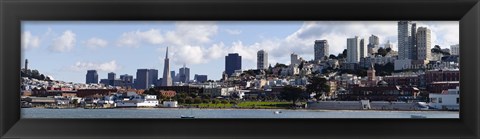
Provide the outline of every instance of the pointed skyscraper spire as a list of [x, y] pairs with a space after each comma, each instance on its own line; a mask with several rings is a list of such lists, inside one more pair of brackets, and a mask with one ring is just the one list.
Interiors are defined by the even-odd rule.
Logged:
[[164, 58], [168, 59], [168, 47], [167, 45], [166, 52], [166, 57]]
[[163, 75], [162, 82], [161, 86], [172, 86], [172, 81], [170, 73], [170, 69], [168, 55], [168, 46], [166, 50], [166, 55], [164, 63], [164, 71]]

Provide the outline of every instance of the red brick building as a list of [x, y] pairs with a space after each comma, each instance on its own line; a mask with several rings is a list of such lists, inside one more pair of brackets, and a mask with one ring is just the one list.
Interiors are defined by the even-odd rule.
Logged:
[[117, 89], [78, 89], [77, 92], [77, 96], [79, 97], [83, 97], [95, 95], [107, 95], [117, 92]]
[[459, 81], [460, 76], [460, 72], [457, 68], [457, 70], [440, 70], [426, 71], [425, 73], [425, 77], [426, 83], [427, 85], [433, 82], [450, 81]]

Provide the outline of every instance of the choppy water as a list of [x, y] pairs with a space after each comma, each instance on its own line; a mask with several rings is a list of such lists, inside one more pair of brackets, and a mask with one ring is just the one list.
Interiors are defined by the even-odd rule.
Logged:
[[[80, 108], [76, 109], [52, 109], [30, 108], [21, 108], [21, 118], [80, 118], [84, 119], [93, 118], [179, 118], [182, 116], [188, 116], [192, 115], [196, 118], [411, 118], [411, 115], [418, 115], [425, 116], [428, 118], [459, 118], [459, 112], [443, 111], [365, 111], [327, 110], [283, 110], [261, 109], [188, 109], [166, 108], [161, 108], [139, 109], [134, 108], [116, 109], [84, 109]], [[276, 115], [275, 111], [282, 111]]]

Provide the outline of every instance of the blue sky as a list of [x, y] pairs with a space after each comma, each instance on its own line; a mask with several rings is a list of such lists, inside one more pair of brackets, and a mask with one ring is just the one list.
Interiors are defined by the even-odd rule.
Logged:
[[[177, 71], [184, 63], [191, 69], [191, 79], [194, 74], [207, 74], [210, 79], [219, 80], [224, 69], [224, 57], [229, 53], [239, 53], [242, 57], [242, 69], [256, 69], [256, 52], [261, 49], [265, 49], [269, 54], [269, 63], [273, 65], [278, 62], [289, 64], [289, 54], [293, 52], [308, 60], [313, 58], [313, 42], [317, 39], [328, 39], [330, 47], [330, 53], [336, 55], [346, 48], [346, 38], [355, 36], [359, 36], [367, 39], [372, 34], [379, 36], [381, 45], [389, 41], [396, 47], [397, 43], [396, 34], [397, 27], [395, 21], [371, 21], [367, 22], [357, 21], [220, 21], [181, 21], [177, 22], [171, 21], [22, 21], [22, 58], [29, 58], [29, 68], [37, 69], [42, 73], [49, 75], [58, 80], [84, 83], [87, 69], [96, 69], [99, 73], [99, 78], [107, 78], [107, 72], [117, 72], [117, 77], [122, 74], [136, 75], [136, 70], [142, 68], [153, 68], [159, 70], [159, 75], [163, 74], [163, 62], [166, 47], [168, 46], [171, 69]], [[447, 48], [451, 45], [458, 44], [459, 38], [458, 21], [417, 21], [417, 27], [423, 26], [432, 29], [432, 44]]]

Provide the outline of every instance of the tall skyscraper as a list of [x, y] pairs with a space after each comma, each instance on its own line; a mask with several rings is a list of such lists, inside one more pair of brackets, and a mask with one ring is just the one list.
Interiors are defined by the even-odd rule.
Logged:
[[194, 79], [195, 80], [200, 83], [206, 82], [208, 80], [208, 76], [206, 75], [201, 75], [195, 74]]
[[186, 67], [185, 63], [183, 67], [179, 69], [179, 76], [180, 82], [184, 83], [188, 83], [190, 79], [190, 69]]
[[314, 60], [318, 61], [325, 57], [325, 56], [328, 57], [329, 51], [329, 46], [327, 40], [315, 40], [314, 49]]
[[362, 37], [360, 40], [360, 52], [359, 50], [360, 54], [359, 52], [360, 58], [364, 58], [368, 56], [368, 49], [366, 45], [365, 46], [365, 41]]
[[300, 63], [300, 61], [298, 55], [294, 53], [292, 53], [291, 56], [291, 61], [290, 65], [299, 65]]
[[168, 56], [168, 46], [166, 49], [166, 54], [164, 62], [164, 70], [163, 75], [162, 82], [161, 86], [172, 86], [172, 79], [170, 73], [169, 59]]
[[176, 73], [174, 72], [176, 71], [171, 71], [170, 73], [172, 80], [172, 82], [178, 82], [175, 78]]
[[266, 51], [262, 50], [261, 50], [257, 52], [257, 69], [267, 69], [268, 67], [268, 53]]
[[129, 84], [134, 82], [133, 77], [132, 75], [124, 74], [125, 75], [120, 75], [120, 81], [121, 79], [124, 83]]
[[116, 74], [114, 72], [110, 72], [109, 74], [108, 72], [108, 80], [115, 80]]
[[372, 34], [369, 38], [369, 41], [367, 46], [368, 48], [368, 54], [372, 54], [376, 52], [376, 51], [379, 47], [380, 43], [379, 42], [379, 37]]
[[417, 49], [417, 56], [418, 60], [430, 60], [431, 58], [431, 30], [425, 27], [419, 27], [417, 31], [416, 37], [417, 43], [416, 45]]
[[360, 42], [358, 36], [353, 37], [355, 38], [347, 38], [347, 63], [358, 63], [360, 60]]
[[459, 44], [455, 44], [457, 45], [451, 45], [450, 47], [451, 55], [459, 55], [460, 54], [459, 49]]
[[149, 70], [148, 79], [149, 77], [148, 84], [150, 86], [156, 86], [158, 81], [158, 70], [156, 69], [151, 69]]
[[231, 76], [235, 71], [236, 70], [241, 70], [242, 64], [242, 57], [237, 53], [230, 53], [226, 56], [225, 57], [225, 71], [228, 76]]
[[150, 88], [149, 85], [149, 70], [147, 69], [137, 69], [136, 75], [135, 86], [136, 89], [146, 89]]
[[418, 60], [418, 54], [417, 50], [418, 52], [417, 43], [417, 32], [416, 23], [412, 23], [411, 30], [410, 48], [411, 50], [410, 58], [414, 60]]
[[25, 59], [25, 64], [24, 67], [25, 65], [24, 71], [25, 69], [25, 73], [28, 69], [28, 59]]
[[416, 43], [416, 32], [416, 25], [415, 23], [411, 23], [411, 21], [399, 21], [398, 24], [398, 59], [402, 60], [403, 59], [410, 59], [414, 60], [417, 59], [416, 56], [416, 47], [415, 49]]
[[96, 70], [88, 70], [86, 76], [86, 84], [92, 83], [96, 83], [94, 84], [98, 83], [98, 74]]

